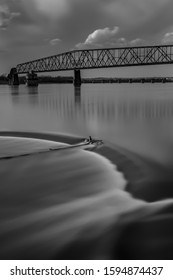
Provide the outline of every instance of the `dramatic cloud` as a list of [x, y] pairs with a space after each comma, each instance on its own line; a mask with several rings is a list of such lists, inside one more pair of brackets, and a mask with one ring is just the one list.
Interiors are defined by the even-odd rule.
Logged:
[[50, 44], [53, 46], [58, 45], [62, 40], [58, 38], [56, 38], [51, 40], [50, 39]]
[[165, 44], [173, 43], [173, 32], [169, 32], [165, 34], [162, 40], [162, 43]]
[[20, 14], [21, 13], [14, 12], [10, 12], [10, 11], [7, 5], [3, 4], [5, 5], [0, 5], [0, 29], [6, 29], [7, 27], [10, 23], [13, 18], [19, 16]]
[[143, 44], [144, 44], [145, 41], [139, 38], [134, 39], [130, 41], [123, 37], [118, 37], [117, 35], [119, 34], [120, 30], [118, 26], [116, 26], [113, 28], [112, 29], [107, 27], [102, 29], [98, 29], [88, 35], [87, 39], [82, 43], [78, 43], [75, 47], [78, 49], [90, 48], [101, 47], [118, 47], [133, 46], [137, 46]]
[[102, 29], [98, 29], [93, 32], [90, 34], [88, 36], [84, 43], [79, 43], [75, 46], [78, 48], [88, 47], [96, 46], [101, 47], [101, 46], [115, 44], [117, 40], [117, 35], [119, 31], [119, 27], [117, 26], [116, 25], [113, 29], [106, 27]]
[[103, 29], [98, 29], [96, 30], [88, 36], [85, 42], [85, 44], [100, 44], [108, 42], [113, 41], [115, 40], [115, 36], [116, 36], [119, 30], [119, 27], [115, 26], [111, 31], [111, 29], [107, 27]]

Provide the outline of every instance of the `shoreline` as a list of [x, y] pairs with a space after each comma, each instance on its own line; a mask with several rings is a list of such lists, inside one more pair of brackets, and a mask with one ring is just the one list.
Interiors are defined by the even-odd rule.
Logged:
[[18, 137], [31, 138], [36, 139], [53, 141], [58, 142], [64, 142], [68, 144], [77, 144], [79, 140], [80, 141], [84, 139], [83, 137], [68, 134], [64, 134], [58, 133], [58, 134], [51, 132], [40, 132], [22, 131], [12, 131], [6, 130], [8, 131], [0, 131], [0, 136], [7, 136]]

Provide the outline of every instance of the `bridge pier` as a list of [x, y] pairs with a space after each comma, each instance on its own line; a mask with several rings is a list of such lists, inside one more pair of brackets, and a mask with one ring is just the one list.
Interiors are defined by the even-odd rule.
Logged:
[[37, 74], [33, 71], [31, 71], [27, 73], [26, 78], [26, 85], [29, 86], [34, 86], [35, 87], [36, 86], [37, 88], [38, 84], [38, 78]]
[[81, 77], [80, 70], [79, 69], [75, 69], [74, 72], [74, 76], [73, 83], [75, 87], [77, 87], [81, 86]]
[[19, 85], [19, 79], [18, 75], [17, 70], [16, 68], [11, 68], [10, 74], [8, 76], [8, 81], [9, 85]]

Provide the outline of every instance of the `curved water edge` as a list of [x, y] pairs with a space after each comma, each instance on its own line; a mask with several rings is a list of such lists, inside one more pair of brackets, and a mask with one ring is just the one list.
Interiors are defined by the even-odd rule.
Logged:
[[[52, 153], [34, 154], [31, 157], [13, 158], [9, 161], [5, 160], [0, 161], [1, 176], [0, 203], [1, 207], [0, 222], [0, 241], [1, 245], [0, 258], [4, 259], [29, 259], [53, 259], [51, 258], [70, 259], [79, 258], [101, 259], [119, 258], [122, 254], [122, 249], [125, 241], [127, 245], [127, 235], [124, 235], [124, 239], [122, 242], [122, 237], [126, 232], [126, 228], [142, 220], [147, 224], [148, 219], [158, 219], [158, 214], [164, 207], [169, 208], [172, 203], [172, 199], [162, 201], [158, 202], [148, 203], [142, 199], [137, 199], [123, 189], [126, 187], [127, 182], [122, 173], [118, 171], [116, 167], [111, 161], [96, 153], [74, 148], [70, 150], [59, 150]], [[5, 136], [12, 143], [15, 137], [21, 137], [19, 141], [23, 141], [28, 144], [28, 149], [37, 149], [40, 142], [46, 148], [55, 144], [65, 145], [61, 142], [70, 144], [77, 143], [84, 138], [53, 134], [48, 136], [50, 140], [33, 140], [33, 138], [41, 139], [42, 135], [46, 138], [46, 133], [42, 134], [13, 132], [8, 132], [6, 136], [5, 132], [1, 132], [0, 136]], [[128, 242], [138, 233], [133, 232]], [[140, 242], [140, 237], [136, 236], [136, 244]], [[161, 235], [159, 240], [164, 241], [164, 235]], [[120, 239], [121, 248], [116, 247]], [[32, 137], [32, 140], [22, 138], [22, 137]], [[112, 243], [114, 249], [112, 252]]]
[[0, 136], [20, 137], [25, 138], [31, 138], [41, 140], [51, 141], [56, 142], [63, 142], [67, 144], [73, 144], [78, 143], [78, 142], [83, 140], [85, 138], [75, 135], [71, 134], [57, 133], [51, 131], [45, 132], [26, 131], [19, 131], [1, 130], [0, 132]]

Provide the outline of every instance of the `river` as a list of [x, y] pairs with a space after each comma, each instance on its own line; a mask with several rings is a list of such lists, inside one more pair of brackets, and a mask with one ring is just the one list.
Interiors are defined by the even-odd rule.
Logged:
[[39, 85], [38, 89], [28, 88], [23, 85], [18, 87], [0, 86], [0, 130], [9, 130], [64, 133], [78, 135], [84, 137], [92, 136], [110, 142], [114, 143], [140, 154], [151, 157], [163, 163], [172, 161], [171, 153], [173, 148], [172, 144], [173, 134], [173, 126], [172, 122], [173, 116], [173, 83], [167, 84], [83, 84], [80, 91], [75, 92], [73, 85], [64, 85], [57, 84]]
[[[112, 242], [120, 232], [119, 221], [120, 217], [125, 216], [126, 223], [130, 224], [135, 218], [149, 215], [162, 208], [162, 205], [170, 205], [167, 201], [152, 203], [148, 204], [143, 200], [136, 199], [125, 191], [127, 181], [123, 174], [118, 171], [112, 162], [97, 154], [77, 149], [64, 151], [59, 151], [26, 157], [19, 157], [0, 161], [1, 178], [0, 199], [1, 210], [0, 231], [1, 248], [0, 258], [14, 259], [57, 258], [81, 258], [98, 259], [111, 258]], [[30, 88], [23, 85], [17, 86], [0, 85], [0, 131], [24, 131], [40, 133], [63, 134], [78, 136], [82, 138], [91, 136], [102, 140], [108, 146], [112, 144], [161, 164], [171, 166], [173, 161], [172, 151], [173, 147], [173, 84], [82, 84], [81, 89], [74, 89], [73, 85], [57, 84], [42, 84], [35, 88]], [[136, 245], [130, 251], [137, 251], [135, 258], [153, 258], [157, 257], [164, 259], [166, 253], [165, 248], [170, 248], [172, 240], [164, 236], [171, 235], [169, 226], [170, 220], [156, 217], [153, 228], [154, 234], [160, 234], [157, 240], [154, 244], [151, 233], [148, 237], [148, 244], [158, 246], [158, 253], [155, 247], [150, 246], [146, 254], [140, 256], [138, 245], [141, 241], [137, 231], [133, 231], [129, 242], [131, 247], [135, 237]], [[24, 140], [3, 137], [1, 139], [1, 155], [6, 153], [12, 143], [17, 143], [15, 153], [21, 153], [26, 146], [36, 149], [56, 145], [50, 141]], [[159, 229], [163, 222], [166, 232], [160, 233]], [[145, 238], [144, 244], [140, 251], [145, 251]], [[160, 244], [164, 244], [164, 249], [160, 248]], [[114, 253], [113, 258], [119, 257]], [[127, 238], [121, 238], [127, 242]], [[127, 259], [128, 255], [122, 256]]]

